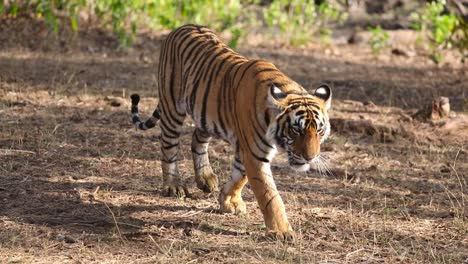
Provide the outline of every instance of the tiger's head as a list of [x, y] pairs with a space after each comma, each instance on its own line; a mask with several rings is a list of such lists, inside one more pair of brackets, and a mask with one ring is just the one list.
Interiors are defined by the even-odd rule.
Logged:
[[331, 90], [327, 85], [322, 85], [315, 89], [312, 94], [306, 93], [308, 92], [296, 83], [294, 83], [284, 86], [273, 84], [269, 87], [268, 101], [275, 116], [274, 120], [269, 126], [268, 133], [269, 137], [275, 144], [279, 148], [287, 152], [290, 166], [299, 171], [307, 171], [312, 163], [320, 161], [320, 145], [326, 140], [330, 133], [330, 126], [329, 122], [328, 111], [331, 105], [331, 99], [332, 95]]

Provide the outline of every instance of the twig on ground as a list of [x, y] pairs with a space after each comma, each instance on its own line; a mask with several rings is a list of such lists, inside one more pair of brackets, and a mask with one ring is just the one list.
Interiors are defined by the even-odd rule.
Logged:
[[111, 214], [114, 222], [114, 224], [116, 227], [120, 240], [125, 244], [125, 242], [123, 238], [117, 221], [115, 215], [108, 205], [107, 204], [106, 202], [103, 202], [104, 204], [107, 208]]
[[203, 210], [199, 210], [201, 211], [191, 211], [181, 214], [180, 217], [188, 217], [196, 215], [203, 212]]
[[29, 176], [24, 177], [21, 181], [17, 182], [9, 183], [0, 185], [0, 187], [4, 187], [13, 185], [22, 183], [26, 182], [29, 178]]
[[12, 155], [14, 153], [20, 153], [36, 155], [38, 153], [31, 151], [26, 150], [12, 149], [0, 149], [0, 155]]
[[349, 253], [346, 254], [346, 258], [347, 260], [352, 256], [360, 252], [365, 250], [365, 248], [362, 248], [358, 249]]
[[148, 236], [150, 239], [162, 254], [163, 254], [167, 257], [170, 258], [171, 256], [164, 251], [155, 240], [149, 233]]

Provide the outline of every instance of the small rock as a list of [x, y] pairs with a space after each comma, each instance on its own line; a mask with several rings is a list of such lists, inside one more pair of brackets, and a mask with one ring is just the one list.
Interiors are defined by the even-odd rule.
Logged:
[[369, 100], [370, 101], [366, 101], [362, 104], [365, 106], [371, 108], [375, 108], [377, 107], [373, 102]]
[[437, 193], [445, 192], [444, 191], [445, 189], [444, 188], [441, 184], [437, 183], [435, 183], [432, 188], [432, 192]]
[[184, 235], [188, 236], [192, 236], [193, 232], [193, 231], [190, 227], [186, 227], [183, 231]]
[[400, 113], [400, 117], [399, 120], [405, 122], [410, 122], [414, 119], [409, 115], [404, 113]]
[[391, 166], [398, 167], [402, 166], [401, 165], [401, 163], [397, 160], [391, 160], [387, 163]]
[[361, 44], [366, 43], [366, 39], [360, 34], [358, 32], [354, 32], [348, 39], [348, 44]]
[[393, 48], [391, 51], [393, 55], [400, 56], [410, 57], [414, 57], [415, 55], [415, 53], [413, 51], [405, 50], [398, 48]]
[[8, 102], [6, 103], [7, 107], [23, 107], [27, 105], [26, 102]]
[[88, 46], [87, 49], [89, 53], [94, 53], [98, 50], [97, 49], [91, 46]]
[[146, 64], [149, 64], [151, 62], [149, 58], [148, 57], [143, 54], [145, 53], [141, 53], [139, 57], [140, 61], [141, 61]]
[[443, 173], [449, 173], [450, 171], [450, 167], [446, 166], [447, 165], [442, 165], [440, 169], [440, 172]]
[[114, 100], [109, 103], [109, 104], [114, 107], [118, 107], [122, 104], [121, 103], [115, 100]]
[[120, 100], [116, 98], [105, 97], [104, 99], [109, 105], [113, 107], [118, 107], [122, 105], [120, 104], [122, 104]]
[[61, 234], [57, 234], [56, 239], [59, 241], [64, 241], [66, 243], [75, 243], [77, 242], [76, 239], [72, 238], [72, 237]]

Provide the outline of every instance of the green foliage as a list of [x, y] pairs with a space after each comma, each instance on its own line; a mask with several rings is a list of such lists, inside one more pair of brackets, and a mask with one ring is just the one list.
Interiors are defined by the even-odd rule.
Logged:
[[18, 13], [19, 8], [18, 8], [19, 6], [17, 2], [18, 1], [13, 1], [8, 5], [6, 5], [3, 1], [1, 8], [2, 13], [4, 13], [5, 12], [14, 17], [16, 17]]
[[[431, 55], [435, 62], [440, 63], [443, 59], [441, 50], [445, 48], [451, 48], [455, 46], [460, 48], [459, 44], [456, 39], [453, 38], [455, 32], [459, 30], [462, 19], [452, 13], [444, 14], [444, 11], [446, 7], [446, 0], [437, 0], [432, 2], [426, 3], [425, 7], [419, 12], [415, 12], [411, 14], [413, 22], [412, 27], [422, 33], [422, 37], [428, 40], [430, 49]], [[465, 35], [464, 41], [466, 41], [466, 33]]]
[[[109, 28], [119, 36], [122, 48], [130, 46], [134, 39], [138, 28], [167, 29], [173, 29], [187, 23], [206, 25], [218, 32], [227, 31], [231, 37], [229, 45], [234, 48], [241, 42], [254, 27], [264, 27], [264, 33], [293, 46], [301, 46], [316, 38], [323, 43], [328, 43], [332, 32], [330, 25], [343, 22], [347, 17], [347, 13], [338, 8], [343, 4], [344, 0], [324, 1], [320, 4], [307, 0], [272, 0], [268, 5], [262, 5], [260, 0], [195, 0], [191, 1], [173, 0], [10, 0], [0, 2], [0, 14], [7, 14], [14, 17], [22, 13], [34, 13], [38, 19], [43, 19], [52, 31], [57, 34], [64, 22], [69, 21], [70, 28], [76, 32], [80, 27], [80, 14], [84, 14], [100, 26]], [[426, 4], [422, 9], [412, 14], [413, 27], [421, 32], [421, 40], [428, 42], [432, 57], [438, 62], [442, 60], [442, 49], [456, 47], [464, 57], [468, 57], [468, 31], [466, 22], [460, 17], [446, 11], [446, 0], [436, 0]], [[373, 33], [369, 43], [374, 54], [378, 54], [381, 50], [387, 46], [388, 36], [380, 27], [367, 29]]]
[[144, 7], [144, 11], [149, 19], [150, 26], [154, 28], [162, 28], [173, 29], [185, 24], [195, 24], [208, 25], [213, 29], [217, 31], [222, 31], [227, 30], [231, 32], [232, 38], [230, 42], [230, 46], [236, 46], [241, 36], [241, 31], [236, 25], [236, 19], [240, 14], [242, 7], [241, 1], [237, 0], [223, 0], [213, 1], [209, 0], [181, 1], [147, 1], [147, 5]]
[[35, 11], [38, 17], [44, 17], [46, 23], [51, 29], [54, 33], [58, 33], [59, 27], [59, 23], [57, 18], [54, 12], [55, 2], [56, 1], [37, 1], [37, 5], [36, 6]]
[[271, 4], [263, 12], [265, 21], [268, 27], [275, 33], [278, 31], [285, 36], [288, 43], [297, 46], [305, 44], [315, 36], [319, 35], [322, 41], [327, 41], [332, 31], [327, 27], [328, 21], [334, 21], [341, 22], [348, 17], [346, 13], [339, 11], [338, 8], [326, 1], [325, 1], [319, 5], [314, 4], [306, 0], [293, 0], [289, 1], [281, 0], [273, 0]]
[[217, 1], [205, 0], [200, 0], [196, 1], [161, 1], [161, 4], [156, 8], [159, 10], [164, 10], [164, 12], [155, 12], [150, 16], [154, 19], [156, 23], [164, 27], [173, 29], [187, 23], [198, 24], [205, 24], [209, 23], [212, 28], [222, 31], [233, 26], [235, 19], [239, 14], [241, 9], [241, 5], [240, 1], [222, 0]]
[[[79, 27], [78, 15], [80, 11], [87, 12], [103, 25], [110, 28], [119, 36], [122, 46], [129, 46], [135, 38], [137, 27], [144, 26], [155, 28], [173, 29], [187, 23], [198, 24], [207, 24], [216, 31], [230, 30], [236, 39], [233, 43], [237, 43], [240, 37], [239, 29], [235, 27], [235, 20], [239, 15], [242, 8], [241, 1], [237, 0], [221, 0], [217, 1], [205, 0], [185, 1], [173, 0], [59, 0], [27, 0], [23, 1], [10, 1], [7, 13], [12, 16], [16, 16], [20, 7], [30, 12], [34, 12], [38, 18], [42, 18], [54, 33], [58, 33], [61, 20], [57, 16], [57, 12], [64, 12], [69, 18], [71, 28], [76, 32]], [[7, 8], [3, 2], [0, 8], [3, 14]]]
[[374, 27], [376, 28], [368, 27], [368, 29], [372, 35], [368, 42], [374, 55], [378, 55], [382, 50], [388, 46], [388, 43], [389, 37], [388, 33], [383, 30], [380, 26]]
[[[270, 5], [262, 6], [259, 0], [196, 0], [192, 1], [170, 0], [10, 0], [7, 5], [3, 2], [0, 6], [0, 12], [14, 16], [22, 12], [33, 12], [38, 18], [43, 19], [54, 33], [58, 33], [64, 16], [68, 18], [72, 31], [79, 31], [79, 14], [83, 12], [89, 15], [93, 20], [103, 26], [108, 27], [119, 36], [122, 46], [130, 46], [135, 37], [137, 28], [144, 27], [159, 29], [173, 29], [187, 23], [207, 25], [218, 32], [229, 31], [231, 36], [230, 46], [235, 47], [246, 34], [247, 29], [254, 18], [265, 22], [271, 33], [284, 39], [291, 45], [303, 45], [314, 37], [319, 36], [322, 41], [327, 41], [332, 31], [326, 26], [331, 22], [342, 22], [346, 17], [346, 13], [341, 12], [336, 6], [326, 1], [318, 5], [306, 0], [273, 0]], [[248, 8], [255, 5], [257, 8]]]
[[242, 35], [242, 31], [240, 29], [236, 28], [235, 28], [231, 31], [232, 33], [233, 34], [231, 38], [231, 39], [228, 44], [232, 49], [236, 49], [236, 48], [238, 45], [240, 39]]

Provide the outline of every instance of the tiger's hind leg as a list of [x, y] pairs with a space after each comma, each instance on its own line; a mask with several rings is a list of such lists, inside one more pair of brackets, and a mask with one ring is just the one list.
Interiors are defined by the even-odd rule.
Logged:
[[161, 145], [162, 157], [161, 162], [163, 174], [163, 194], [172, 197], [182, 198], [188, 196], [189, 194], [187, 189], [181, 178], [178, 168], [177, 162], [179, 149], [180, 135], [185, 117], [186, 116], [174, 114], [170, 118], [167, 114], [161, 116]]
[[235, 159], [233, 163], [231, 176], [229, 181], [225, 183], [219, 195], [219, 199], [220, 207], [221, 212], [226, 213], [242, 214], [246, 213], [246, 205], [241, 196], [242, 190], [246, 183], [248, 182], [244, 167], [242, 163], [238, 153], [236, 153]]
[[194, 164], [195, 176], [195, 180], [197, 184], [197, 187], [207, 193], [210, 193], [218, 190], [218, 177], [214, 174], [211, 166], [209, 161], [208, 152], [208, 148], [209, 142], [211, 138], [208, 134], [197, 128], [193, 133], [191, 150]]

